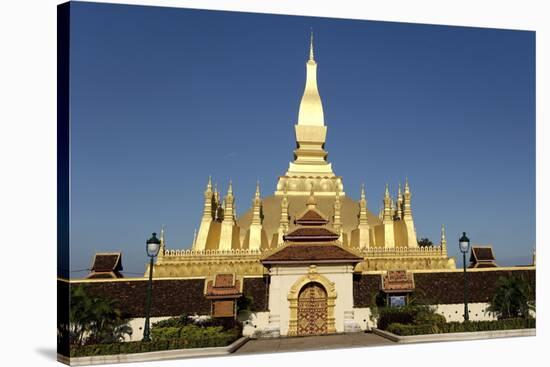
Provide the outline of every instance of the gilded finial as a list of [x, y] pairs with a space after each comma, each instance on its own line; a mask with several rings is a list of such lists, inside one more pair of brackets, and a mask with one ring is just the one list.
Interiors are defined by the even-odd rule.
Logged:
[[193, 240], [193, 247], [196, 243], [197, 237], [197, 230], [195, 227], [194, 231]]
[[385, 185], [385, 197], [389, 197], [390, 196], [389, 191], [389, 186], [387, 182]]
[[364, 200], [366, 198], [365, 191], [365, 185], [366, 184], [362, 183], [361, 188], [361, 200]]
[[398, 185], [398, 196], [400, 197], [402, 194], [402, 187], [400, 182]]
[[315, 61], [314, 56], [313, 38], [313, 30], [311, 27], [310, 32], [310, 49], [309, 60], [311, 61]]
[[230, 195], [234, 194], [233, 193], [232, 182], [231, 178], [229, 181], [228, 191], [227, 194]]
[[255, 196], [256, 198], [260, 198], [260, 184], [258, 179], [257, 182]]
[[162, 225], [161, 227], [160, 236], [160, 240], [162, 245], [164, 245], [164, 231], [165, 225]]
[[406, 177], [405, 182], [405, 193], [408, 193], [410, 190], [409, 186], [408, 177]]

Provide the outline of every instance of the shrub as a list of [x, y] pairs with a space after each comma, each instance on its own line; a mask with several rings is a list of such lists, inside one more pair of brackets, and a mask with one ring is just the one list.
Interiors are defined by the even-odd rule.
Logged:
[[422, 324], [437, 325], [443, 323], [446, 321], [444, 317], [435, 313], [435, 310], [431, 307], [423, 305], [408, 305], [403, 307], [395, 308], [386, 307], [379, 310], [379, 316], [377, 326], [379, 329], [386, 330], [389, 325], [396, 323], [404, 325], [417, 325]]
[[386, 330], [389, 325], [394, 323], [403, 324], [412, 324], [417, 311], [414, 307], [404, 306], [405, 307], [395, 308], [386, 307], [379, 310], [379, 316], [377, 326], [379, 329]]
[[436, 313], [432, 311], [432, 312], [419, 311], [416, 315], [413, 321], [415, 325], [436, 325], [438, 326], [446, 323], [446, 318], [442, 315]]

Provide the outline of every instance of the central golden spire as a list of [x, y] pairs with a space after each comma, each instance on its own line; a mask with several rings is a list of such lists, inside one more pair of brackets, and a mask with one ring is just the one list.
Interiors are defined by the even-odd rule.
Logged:
[[298, 120], [295, 125], [296, 145], [294, 152], [294, 161], [289, 163], [289, 167], [285, 175], [279, 177], [275, 195], [280, 196], [287, 195], [282, 191], [288, 186], [288, 195], [299, 196], [307, 196], [311, 184], [314, 184], [316, 193], [320, 196], [335, 196], [338, 189], [340, 196], [345, 196], [341, 179], [333, 173], [331, 164], [327, 160], [327, 153], [325, 147], [327, 128], [324, 123], [324, 117], [323, 108], [317, 85], [317, 64], [315, 60], [313, 32], [310, 33], [309, 57], [306, 63], [306, 80], [305, 87], [299, 108]]
[[298, 119], [298, 125], [303, 125], [324, 126], [324, 116], [322, 104], [317, 85], [317, 64], [314, 58], [313, 36], [313, 32], [311, 32], [310, 41], [310, 46], [309, 59], [306, 63], [306, 81], [304, 93], [301, 100]]

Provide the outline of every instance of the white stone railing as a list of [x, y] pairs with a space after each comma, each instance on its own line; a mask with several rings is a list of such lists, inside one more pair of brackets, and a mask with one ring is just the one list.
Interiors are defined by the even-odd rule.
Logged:
[[440, 246], [430, 246], [422, 247], [412, 247], [378, 248], [363, 248], [360, 252], [367, 257], [381, 257], [404, 256], [437, 256], [446, 255], [446, 251]]

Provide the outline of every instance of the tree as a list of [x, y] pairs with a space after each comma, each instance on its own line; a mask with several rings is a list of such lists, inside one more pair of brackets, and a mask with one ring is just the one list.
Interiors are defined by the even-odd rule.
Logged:
[[93, 297], [87, 294], [83, 286], [80, 285], [76, 287], [71, 287], [71, 300], [69, 314], [69, 338], [70, 344], [84, 345], [85, 344], [93, 344], [110, 343], [123, 341], [125, 335], [132, 335], [132, 328], [127, 324], [128, 320], [116, 306], [116, 301], [104, 298], [97, 297]]
[[497, 287], [494, 295], [487, 310], [487, 312], [494, 314], [499, 319], [514, 318], [521, 317], [526, 318], [530, 317], [529, 311], [534, 309], [534, 299], [531, 287], [527, 281], [522, 277], [511, 275], [506, 277], [500, 277], [497, 281]]
[[426, 247], [433, 246], [433, 242], [427, 238], [421, 238], [419, 242], [418, 240], [418, 245], [421, 247]]

